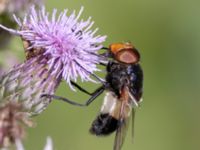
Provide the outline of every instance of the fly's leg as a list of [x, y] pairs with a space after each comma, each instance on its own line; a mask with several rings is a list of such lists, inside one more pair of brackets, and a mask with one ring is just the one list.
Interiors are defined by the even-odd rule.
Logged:
[[91, 95], [91, 97], [84, 103], [86, 104], [81, 104], [68, 99], [60, 96], [45, 94], [41, 95], [41, 97], [45, 97], [54, 99], [63, 101], [68, 103], [72, 105], [79, 106], [87, 106], [91, 103], [101, 94], [102, 94], [105, 89], [104, 86], [102, 86], [100, 87], [94, 91]]

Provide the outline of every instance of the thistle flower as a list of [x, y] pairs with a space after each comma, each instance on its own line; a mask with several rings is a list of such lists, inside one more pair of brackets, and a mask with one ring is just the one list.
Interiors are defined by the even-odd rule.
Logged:
[[84, 81], [93, 81], [90, 76], [93, 72], [98, 70], [96, 66], [99, 63], [104, 60], [97, 53], [102, 47], [101, 43], [105, 40], [106, 36], [94, 36], [97, 30], [93, 31], [89, 30], [92, 26], [91, 17], [86, 21], [78, 21], [78, 20], [84, 8], [82, 8], [76, 17], [75, 10], [69, 17], [66, 15], [67, 11], [62, 12], [56, 20], [56, 8], [53, 12], [51, 19], [48, 18], [49, 13], [45, 13], [45, 9], [43, 6], [42, 10], [37, 13], [34, 7], [32, 7], [30, 13], [22, 22], [15, 17], [15, 18], [21, 29], [20, 31], [12, 30], [0, 25], [2, 28], [14, 34], [21, 36], [24, 41], [26, 56], [27, 54], [27, 60], [22, 64], [15, 67], [1, 78], [0, 83], [0, 102], [9, 100], [22, 102], [23, 108], [31, 114], [38, 114], [45, 109], [51, 100], [45, 97], [40, 98], [42, 94], [53, 94], [61, 81], [63, 79], [71, 86], [70, 80], [76, 81], [79, 76]]
[[14, 102], [21, 106], [20, 108], [20, 112], [25, 112], [29, 116], [38, 115], [46, 108], [51, 101], [51, 98], [47, 97], [40, 97], [44, 94], [53, 94], [63, 78], [71, 87], [71, 80], [76, 81], [79, 76], [84, 81], [93, 81], [90, 76], [94, 71], [98, 71], [97, 64], [104, 60], [98, 54], [98, 50], [102, 48], [102, 42], [105, 40], [106, 36], [94, 36], [97, 30], [90, 30], [93, 24], [91, 21], [91, 17], [85, 21], [78, 21], [83, 9], [82, 8], [76, 17], [75, 11], [69, 16], [67, 16], [67, 10], [61, 12], [56, 20], [56, 8], [49, 20], [49, 13], [45, 12], [44, 6], [40, 12], [36, 12], [35, 7], [32, 7], [29, 14], [21, 21], [16, 16], [15, 19], [20, 27], [19, 31], [8, 28], [0, 25], [1, 28], [21, 37], [23, 41], [27, 60], [23, 63], [15, 66], [11, 70], [0, 77], [0, 106], [6, 103]]
[[44, 57], [48, 57], [47, 63], [52, 75], [57, 73], [56, 77], [61, 76], [70, 86], [70, 80], [76, 81], [79, 76], [83, 81], [93, 81], [90, 76], [94, 71], [99, 71], [96, 65], [103, 61], [103, 60], [97, 52], [103, 47], [101, 43], [105, 41], [106, 36], [94, 36], [98, 29], [93, 30], [95, 31], [90, 30], [94, 22], [91, 21], [91, 17], [89, 17], [87, 21], [78, 21], [79, 18], [83, 10], [83, 6], [76, 17], [75, 11], [68, 17], [66, 14], [68, 10], [64, 10], [56, 19], [57, 10], [55, 8], [50, 20], [49, 17], [49, 13], [45, 12], [44, 6], [41, 11], [37, 12], [34, 7], [32, 7], [29, 15], [22, 21], [15, 17], [15, 19], [22, 30], [17, 31], [0, 26], [1, 27], [15, 34], [20, 35], [26, 42], [27, 40], [29, 44], [26, 50], [27, 54], [36, 55], [40, 54]]

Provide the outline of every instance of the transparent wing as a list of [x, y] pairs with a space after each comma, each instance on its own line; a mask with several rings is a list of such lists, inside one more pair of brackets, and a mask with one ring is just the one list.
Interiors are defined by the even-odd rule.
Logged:
[[129, 122], [129, 118], [127, 118], [127, 119], [121, 122], [120, 123], [120, 127], [117, 129], [114, 143], [114, 147], [113, 150], [121, 150], [121, 148], [124, 142], [126, 135]]
[[[135, 111], [136, 107], [140, 106], [139, 105], [137, 101], [133, 95], [129, 92], [129, 96], [132, 102], [132, 107], [133, 105], [132, 112], [132, 144], [134, 141], [134, 125], [135, 115]], [[139, 100], [140, 101], [143, 99]]]
[[121, 150], [121, 148], [124, 142], [125, 136], [126, 138], [127, 129], [129, 124], [130, 116], [132, 109], [132, 102], [130, 102], [129, 93], [129, 92], [128, 88], [124, 87], [126, 88], [122, 89], [120, 102], [119, 121], [119, 126], [116, 132], [115, 140], [114, 142], [114, 146], [113, 150]]

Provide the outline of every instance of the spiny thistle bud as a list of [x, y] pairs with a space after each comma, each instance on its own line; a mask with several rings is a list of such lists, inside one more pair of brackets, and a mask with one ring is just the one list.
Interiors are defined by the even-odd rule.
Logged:
[[61, 77], [59, 77], [52, 75], [50, 70], [48, 70], [47, 63], [47, 59], [46, 59], [42, 56], [38, 56], [28, 60], [24, 63], [20, 65], [15, 66], [11, 71], [4, 75], [2, 77], [0, 81], [0, 104], [9, 101], [13, 101], [22, 104], [23, 111], [27, 111], [30, 115], [34, 115], [38, 114], [44, 110], [50, 102], [50, 99], [45, 97], [41, 97], [42, 94], [47, 93], [52, 94], [54, 93], [57, 86], [60, 82], [61, 81]]
[[0, 107], [0, 147], [7, 147], [10, 143], [14, 143], [16, 139], [21, 139], [23, 138], [25, 133], [24, 130], [24, 125], [31, 126], [32, 126], [32, 123], [25, 112], [21, 112], [21, 106], [18, 104], [13, 102], [9, 102], [2, 105]]

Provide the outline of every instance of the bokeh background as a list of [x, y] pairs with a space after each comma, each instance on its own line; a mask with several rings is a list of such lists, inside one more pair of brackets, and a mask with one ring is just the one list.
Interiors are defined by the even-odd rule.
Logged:
[[[137, 109], [135, 121], [135, 128], [134, 145], [131, 141], [131, 125], [122, 150], [200, 150], [200, 78], [200, 12], [200, 1], [196, 0], [125, 0], [121, 1], [107, 0], [82, 0], [71, 1], [61, 0], [57, 1], [51, 0], [46, 0], [45, 5], [50, 12], [54, 7], [61, 11], [66, 8], [72, 11], [74, 9], [79, 10], [81, 6], [86, 7], [82, 17], [85, 18], [92, 16], [95, 23], [94, 27], [100, 27], [99, 34], [108, 36], [105, 46], [113, 42], [131, 41], [140, 51], [142, 57], [141, 62], [144, 72], [145, 77], [144, 82], [144, 100], [140, 108]], [[35, 118], [37, 124], [37, 128], [28, 129], [27, 138], [24, 142], [26, 149], [31, 150], [39, 150], [43, 148], [47, 136], [51, 136], [56, 150], [111, 150], [113, 146], [114, 134], [107, 137], [96, 137], [89, 134], [88, 130], [90, 127], [91, 123], [98, 113], [100, 109], [104, 95], [102, 95], [87, 108], [75, 107], [65, 103], [57, 101], [53, 101], [44, 113]], [[84, 103], [88, 96], [80, 92], [73, 92], [63, 83], [57, 91], [57, 94], [79, 102]], [[9, 47], [23, 62], [24, 56], [20, 38], [14, 38]], [[83, 83], [84, 87], [91, 91], [100, 85], [88, 83]], [[105, 73], [101, 73], [102, 78]], [[1, 58], [5, 57], [1, 54]]]

